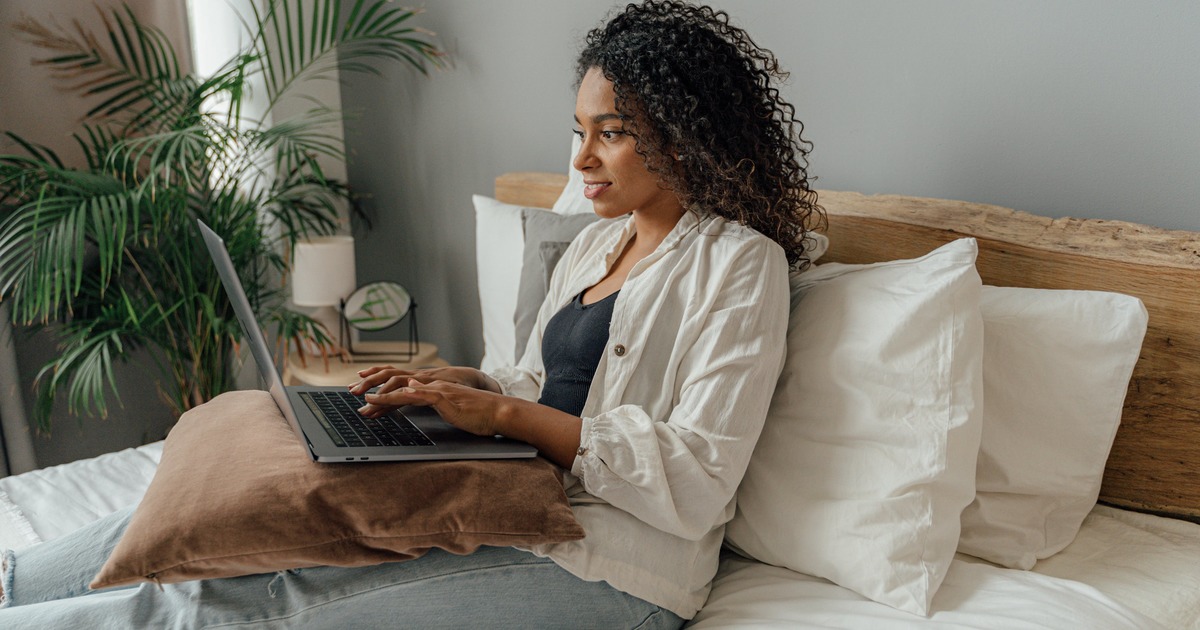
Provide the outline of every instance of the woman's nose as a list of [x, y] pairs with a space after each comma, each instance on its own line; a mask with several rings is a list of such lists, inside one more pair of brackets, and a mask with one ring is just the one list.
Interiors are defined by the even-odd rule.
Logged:
[[573, 158], [572, 165], [575, 169], [582, 172], [586, 169], [596, 165], [597, 159], [592, 149], [592, 144], [590, 140], [585, 138], [581, 143], [579, 150]]

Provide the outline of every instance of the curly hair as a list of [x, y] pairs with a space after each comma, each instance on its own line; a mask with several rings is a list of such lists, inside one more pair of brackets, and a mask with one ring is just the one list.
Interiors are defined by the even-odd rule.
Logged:
[[758, 47], [744, 30], [730, 24], [728, 13], [672, 0], [646, 0], [640, 4], [632, 4], [589, 33], [577, 61], [577, 87], [590, 68], [598, 68], [614, 87], [617, 111], [651, 172], [659, 175], [664, 186], [676, 192], [686, 209], [709, 211], [752, 228], [777, 242], [785, 251], [789, 264], [801, 268], [809, 263], [805, 250], [806, 233], [824, 222], [824, 214], [809, 183], [807, 155], [812, 145], [800, 137], [804, 125], [795, 117], [795, 108], [782, 98], [773, 81], [788, 78], [771, 51]]

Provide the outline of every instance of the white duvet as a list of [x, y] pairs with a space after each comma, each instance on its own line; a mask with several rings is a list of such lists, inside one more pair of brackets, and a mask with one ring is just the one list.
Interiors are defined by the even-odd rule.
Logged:
[[[1200, 525], [1099, 506], [1090, 513], [1075, 541], [1059, 554], [1039, 562], [1032, 571], [1007, 570], [959, 554], [934, 600], [932, 616], [924, 619], [877, 604], [824, 580], [730, 555], [724, 558], [708, 603], [689, 627], [698, 629], [731, 628], [1027, 628], [1164, 628], [1200, 630]], [[0, 479], [0, 548], [21, 548], [56, 538], [111, 512], [137, 502], [149, 484], [161, 455], [161, 442], [89, 459]]]

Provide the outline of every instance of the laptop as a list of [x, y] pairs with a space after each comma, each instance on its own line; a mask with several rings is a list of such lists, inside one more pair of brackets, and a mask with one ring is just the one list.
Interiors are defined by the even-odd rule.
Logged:
[[285, 387], [222, 239], [198, 219], [200, 231], [242, 328], [260, 373], [275, 402], [313, 461], [333, 463], [339, 462], [527, 458], [535, 456], [538, 450], [529, 444], [500, 437], [477, 436], [457, 428], [441, 419], [435, 410], [428, 407], [406, 406], [378, 419], [368, 419], [356, 413], [365, 401], [350, 393], [346, 387]]

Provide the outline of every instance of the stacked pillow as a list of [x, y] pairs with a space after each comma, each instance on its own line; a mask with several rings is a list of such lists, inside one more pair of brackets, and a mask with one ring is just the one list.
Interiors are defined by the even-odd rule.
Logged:
[[974, 265], [977, 251], [975, 239], [961, 239], [918, 259], [867, 265], [826, 264], [792, 277], [792, 309], [788, 334], [788, 356], [761, 436], [738, 494], [738, 512], [727, 528], [726, 539], [744, 554], [761, 561], [830, 580], [878, 602], [923, 615], [950, 565], [959, 537], [959, 514], [974, 498], [974, 473], [982, 426], [984, 330], [979, 310], [980, 279]]
[[1139, 299], [1117, 293], [986, 287], [979, 303], [985, 326], [983, 435], [976, 475], [976, 497], [963, 514], [959, 551], [1011, 568], [1026, 569], [1068, 546], [1096, 502], [1108, 454], [1118, 428], [1128, 385], [1147, 327], [1147, 312]]
[[[760, 442], [738, 493], [738, 511], [726, 530], [729, 545], [750, 558], [828, 579], [881, 603], [924, 616], [957, 550], [1010, 568], [1027, 569], [1071, 543], [1098, 496], [1104, 468], [1121, 415], [1125, 393], [1146, 332], [1147, 314], [1139, 299], [1114, 293], [983, 287], [974, 266], [977, 244], [962, 238], [920, 258], [865, 265], [825, 264], [793, 275], [789, 353]], [[582, 178], [574, 171], [552, 214], [478, 198], [480, 291], [484, 314], [485, 370], [515, 362], [525, 344], [559, 254], [590, 220], [591, 205], [582, 197]], [[813, 260], [825, 250], [823, 237], [814, 243]]]
[[1096, 500], [1128, 385], [1146, 328], [1147, 314], [1139, 299], [1114, 293], [978, 287], [973, 241], [962, 239], [918, 259], [867, 265], [823, 265], [792, 278], [793, 308], [788, 338], [789, 354], [761, 439], [738, 493], [738, 511], [726, 530], [728, 544], [749, 557], [827, 579], [894, 608], [925, 615], [956, 550], [1009, 567], [1027, 569], [1070, 543]]

